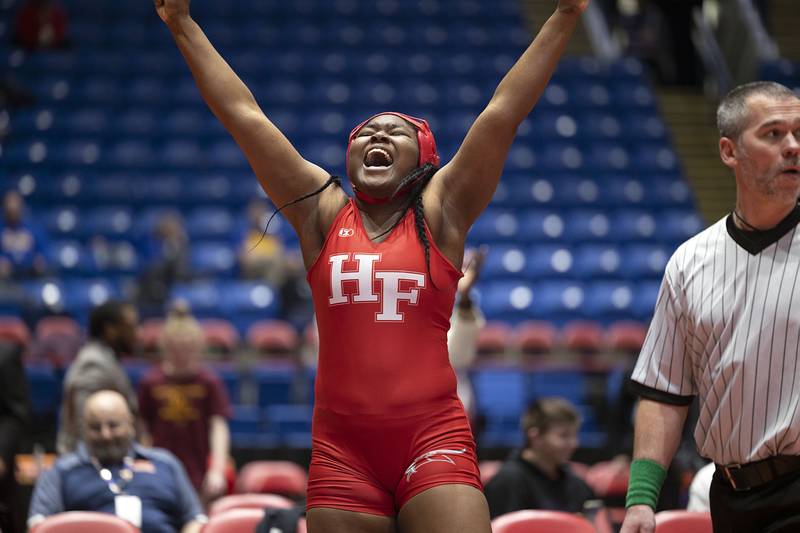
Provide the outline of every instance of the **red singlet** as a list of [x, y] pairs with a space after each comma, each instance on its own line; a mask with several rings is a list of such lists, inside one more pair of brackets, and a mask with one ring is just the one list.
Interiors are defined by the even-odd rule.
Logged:
[[423, 247], [417, 235], [411, 209], [383, 242], [374, 243], [368, 237], [353, 199], [336, 216], [322, 249], [307, 275], [312, 291], [320, 339], [319, 361], [315, 389], [312, 460], [309, 480], [308, 507], [328, 507], [385, 515], [395, 514], [406, 501], [423, 490], [439, 484], [464, 483], [481, 488], [469, 424], [457, 396], [455, 374], [449, 362], [446, 338], [458, 279], [463, 275], [438, 251], [426, 226], [430, 250], [430, 273], [428, 277]]

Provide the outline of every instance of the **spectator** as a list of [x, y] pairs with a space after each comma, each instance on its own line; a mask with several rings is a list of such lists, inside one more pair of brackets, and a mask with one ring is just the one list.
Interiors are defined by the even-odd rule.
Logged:
[[144, 268], [139, 281], [138, 292], [138, 306], [144, 317], [163, 316], [165, 303], [173, 283], [184, 280], [189, 279], [189, 243], [182, 219], [177, 213], [171, 211], [162, 215], [156, 224], [153, 233], [145, 243], [143, 254]]
[[33, 221], [24, 216], [24, 202], [19, 193], [13, 190], [8, 190], [3, 197], [3, 217], [0, 221], [0, 278], [15, 278], [39, 276], [43, 275], [47, 268], [44, 252], [47, 247], [47, 237], [44, 231]]
[[[245, 218], [243, 222], [239, 237], [239, 260], [241, 275], [247, 279], [262, 279], [276, 287], [282, 286], [286, 279], [286, 266], [284, 256], [284, 247], [281, 239], [277, 234], [265, 232], [265, 225], [271, 213], [267, 201], [260, 198], [255, 198], [248, 204]], [[282, 219], [280, 223], [286, 223]]]
[[713, 477], [715, 470], [715, 464], [710, 462], [697, 471], [691, 483], [689, 490], [689, 498], [687, 506], [687, 510], [691, 511], [706, 512], [710, 512], [710, 490]]
[[155, 446], [166, 448], [175, 454], [182, 462], [194, 487], [206, 502], [222, 494], [226, 487], [225, 470], [229, 454], [229, 433], [227, 420], [230, 416], [230, 406], [224, 386], [212, 370], [201, 362], [205, 348], [203, 331], [197, 321], [181, 309], [171, 313], [163, 328], [160, 339], [163, 361], [151, 369], [139, 386], [139, 402], [142, 420]]
[[74, 452], [59, 458], [52, 469], [45, 472], [37, 481], [30, 506], [28, 524], [30, 528], [48, 516], [67, 511], [91, 511], [115, 514], [131, 522], [144, 533], [197, 533], [206, 520], [197, 498], [179, 461], [168, 451], [155, 448], [146, 448], [134, 442], [134, 418], [124, 397], [116, 391], [102, 390], [92, 394], [87, 398], [81, 418], [84, 442]]
[[520, 451], [516, 450], [484, 488], [492, 517], [519, 510], [532, 509], [554, 510], [575, 513], [583, 511], [585, 502], [594, 498], [594, 494], [586, 483], [572, 472], [568, 462], [578, 445], [579, 415], [574, 406], [566, 400], [557, 398], [544, 398], [533, 404], [524, 415], [521, 422], [526, 442], [525, 448]]
[[54, 0], [27, 0], [22, 6], [17, 16], [14, 39], [17, 44], [29, 49], [46, 48], [60, 48], [68, 45], [68, 13], [62, 4]]
[[458, 281], [457, 302], [451, 317], [451, 326], [448, 332], [448, 349], [450, 360], [457, 377], [457, 393], [469, 417], [473, 422], [475, 417], [474, 394], [468, 371], [477, 356], [477, 341], [478, 333], [486, 322], [480, 310], [473, 301], [470, 294], [479, 276], [488, 248], [484, 246], [471, 252], [465, 260], [464, 276]]
[[57, 450], [60, 454], [75, 451], [80, 434], [79, 419], [86, 397], [97, 390], [108, 389], [116, 390], [126, 397], [132, 412], [137, 413], [135, 393], [125, 372], [120, 363], [119, 359], [122, 354], [131, 354], [135, 347], [138, 318], [136, 310], [132, 305], [117, 301], [109, 301], [92, 310], [89, 319], [89, 340], [81, 349], [66, 374], [63, 386], [64, 390], [60, 418], [60, 425], [57, 437]]
[[22, 346], [8, 343], [0, 343], [0, 531], [8, 533], [22, 533], [24, 528], [18, 512], [22, 504], [19, 497], [14, 468], [14, 459], [30, 416], [30, 406], [27, 383], [21, 360]]

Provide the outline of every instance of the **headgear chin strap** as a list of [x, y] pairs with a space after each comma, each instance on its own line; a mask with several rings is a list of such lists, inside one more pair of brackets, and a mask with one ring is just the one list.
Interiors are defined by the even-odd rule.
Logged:
[[[390, 111], [378, 113], [370, 117], [361, 123], [352, 130], [349, 136], [346, 154], [346, 168], [349, 168], [349, 153], [351, 145], [360, 130], [369, 122], [375, 118], [382, 115], [393, 115], [401, 118], [410, 123], [416, 128], [419, 150], [419, 157], [418, 166], [420, 167], [428, 163], [438, 166], [440, 161], [433, 134], [427, 121], [423, 119], [397, 112]], [[355, 192], [357, 197], [366, 203], [377, 204], [385, 203], [392, 199], [392, 197], [377, 198], [358, 190], [353, 186]], [[398, 192], [397, 196], [401, 195], [408, 192], [413, 184], [411, 184]]]

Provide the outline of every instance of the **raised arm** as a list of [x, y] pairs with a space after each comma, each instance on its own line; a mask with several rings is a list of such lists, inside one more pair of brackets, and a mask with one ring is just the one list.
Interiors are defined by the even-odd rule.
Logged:
[[[263, 188], [276, 205], [282, 205], [320, 187], [328, 179], [328, 173], [304, 159], [275, 125], [269, 121], [244, 83], [215, 49], [199, 26], [190, 16], [189, 0], [155, 0], [156, 10], [169, 29], [193, 76], [203, 98], [211, 110], [233, 137], [244, 153]], [[319, 196], [286, 209], [284, 213], [297, 230], [315, 208]]]
[[491, 199], [501, 175], [503, 166], [519, 125], [531, 111], [543, 92], [552, 75], [574, 29], [589, 0], [559, 0], [556, 11], [543, 26], [535, 39], [501, 81], [490, 101], [471, 127], [463, 143], [451, 161], [442, 168], [430, 186], [442, 204], [443, 224], [450, 225], [463, 236]]

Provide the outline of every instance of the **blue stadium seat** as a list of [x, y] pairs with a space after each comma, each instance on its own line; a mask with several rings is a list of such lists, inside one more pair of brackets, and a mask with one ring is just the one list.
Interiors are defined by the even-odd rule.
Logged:
[[575, 319], [580, 316], [580, 310], [585, 298], [585, 289], [582, 283], [569, 280], [548, 279], [540, 281], [534, 285], [530, 318], [538, 320], [547, 320], [559, 324], [569, 320]]
[[237, 281], [224, 281], [219, 283], [219, 291], [226, 296], [219, 301], [218, 310], [231, 320], [241, 335], [244, 335], [248, 327], [258, 320], [273, 318], [277, 317], [281, 308], [280, 295], [268, 284], [259, 282]]
[[39, 211], [40, 219], [48, 235], [54, 239], [75, 237], [76, 231], [80, 214], [77, 208], [70, 206], [61, 206]]
[[473, 225], [469, 232], [468, 237], [469, 242], [478, 243], [513, 242], [522, 240], [525, 237], [520, 232], [520, 223], [518, 217], [515, 212], [508, 210], [502, 210], [490, 208], [483, 212]]
[[174, 169], [188, 169], [203, 168], [205, 161], [205, 151], [199, 142], [195, 140], [183, 138], [172, 140], [167, 140], [164, 144], [160, 146], [156, 155], [157, 159], [158, 167], [165, 170]]
[[481, 271], [481, 278], [487, 281], [499, 278], [519, 278], [525, 270], [526, 262], [526, 252], [523, 246], [498, 244], [490, 246], [489, 250]]
[[114, 120], [114, 126], [115, 132], [119, 135], [132, 137], [150, 135], [161, 130], [161, 120], [150, 107], [140, 107], [130, 108], [121, 112]]
[[565, 220], [561, 212], [554, 210], [544, 210], [532, 209], [525, 212], [520, 215], [519, 230], [520, 235], [529, 242], [562, 240], [564, 235], [565, 227]]
[[223, 294], [227, 296], [227, 293], [220, 289], [219, 284], [208, 281], [200, 281], [191, 283], [180, 283], [173, 286], [170, 292], [170, 301], [181, 299], [187, 301], [195, 315], [202, 318], [219, 316], [221, 313], [221, 306]]
[[631, 308], [635, 318], [644, 322], [648, 322], [652, 316], [656, 303], [661, 283], [658, 281], [644, 281], [639, 283], [636, 289], [634, 299]]
[[646, 278], [653, 278], [659, 281], [663, 275], [666, 265], [673, 251], [672, 247], [661, 244], [653, 243], [641, 243], [625, 246], [622, 250], [622, 254], [623, 274], [633, 280], [640, 280]]
[[499, 320], [511, 323], [516, 323], [529, 318], [534, 306], [534, 291], [529, 280], [520, 278], [514, 280], [502, 280], [479, 283], [478, 290], [480, 298], [480, 306], [488, 320]]
[[74, 275], [81, 276], [92, 275], [96, 273], [96, 267], [90, 253], [85, 248], [79, 241], [71, 240], [59, 240], [50, 243], [47, 253], [49, 264], [55, 267], [61, 276], [69, 276]]
[[564, 212], [565, 228], [563, 238], [570, 242], [603, 241], [609, 240], [615, 238], [611, 233], [611, 223], [605, 211], [585, 209], [577, 209]]
[[256, 386], [258, 397], [257, 404], [262, 408], [278, 404], [282, 405], [295, 403], [294, 390], [295, 381], [298, 376], [295, 368], [287, 364], [262, 364], [254, 368], [252, 372], [252, 377]]
[[622, 254], [620, 249], [617, 245], [611, 244], [583, 244], [574, 247], [574, 263], [573, 272], [575, 276], [583, 280], [621, 277], [625, 272], [626, 266], [622, 261]]
[[572, 275], [572, 269], [574, 261], [572, 252], [569, 247], [559, 244], [537, 244], [528, 248], [525, 258], [525, 267], [523, 272], [526, 278], [533, 280], [544, 278], [568, 277]]
[[653, 240], [656, 234], [657, 227], [655, 218], [650, 212], [638, 209], [619, 209], [611, 214], [611, 234], [618, 242], [632, 241]]
[[237, 262], [237, 257], [231, 245], [226, 242], [214, 241], [200, 241], [192, 243], [190, 254], [190, 267], [193, 274], [202, 277], [207, 276], [224, 277], [228, 277], [234, 274]]
[[274, 404], [266, 407], [265, 414], [268, 430], [277, 435], [280, 440], [290, 447], [297, 448], [307, 448], [311, 446], [311, 428], [313, 408], [309, 405], [301, 404]]
[[88, 210], [78, 220], [78, 224], [76, 230], [81, 237], [86, 238], [97, 235], [109, 237], [124, 238], [129, 235], [132, 228], [133, 220], [132, 210], [130, 208], [121, 206], [110, 206], [106, 207], [98, 207], [94, 209]]
[[38, 416], [55, 416], [57, 415], [62, 395], [62, 388], [61, 380], [51, 366], [47, 365], [25, 365], [25, 372], [29, 390], [30, 398], [34, 413]]
[[656, 220], [656, 229], [655, 237], [662, 242], [673, 245], [679, 244], [700, 232], [706, 227], [705, 223], [700, 215], [693, 209], [676, 209], [665, 210], [657, 215]]
[[117, 298], [121, 296], [118, 288], [105, 279], [65, 279], [63, 283], [65, 310], [76, 316], [83, 317], [88, 316], [88, 312], [94, 307], [101, 304], [110, 299]]
[[634, 318], [632, 308], [635, 296], [635, 286], [630, 283], [618, 281], [594, 281], [589, 284], [585, 293], [585, 299], [581, 308], [587, 318], [605, 323], [618, 320]]
[[622, 124], [619, 118], [614, 113], [608, 112], [603, 113], [598, 111], [591, 110], [579, 115], [578, 124], [578, 128], [583, 138], [595, 140], [606, 141], [616, 140], [622, 137], [624, 133]]
[[264, 431], [264, 425], [262, 419], [262, 410], [257, 406], [232, 404], [232, 417], [228, 422], [232, 440], [238, 446], [241, 437], [256, 436]]

